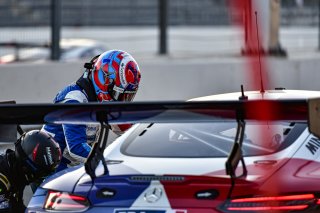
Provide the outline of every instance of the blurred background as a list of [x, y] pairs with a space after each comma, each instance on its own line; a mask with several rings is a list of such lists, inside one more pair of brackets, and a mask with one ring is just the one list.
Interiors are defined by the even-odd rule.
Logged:
[[[181, 100], [219, 93], [240, 91], [240, 84], [244, 85], [245, 90], [260, 89], [252, 87], [248, 79], [248, 71], [247, 56], [256, 50], [247, 43], [248, 29], [256, 24], [261, 38], [260, 56], [267, 62], [270, 84], [268, 89], [279, 87], [290, 89], [320, 90], [320, 0], [94, 0], [0, 0], [0, 101], [14, 100], [18, 103], [50, 103], [58, 91], [68, 84], [78, 79], [84, 71], [83, 65], [94, 56], [110, 49], [121, 49], [131, 53], [140, 65], [142, 78], [135, 101]], [[244, 11], [231, 9], [236, 1], [247, 2], [250, 7], [248, 13], [252, 14], [257, 11], [257, 23], [253, 23], [246, 16]], [[27, 204], [32, 193], [28, 192], [25, 199]], [[15, 130], [12, 138], [7, 140], [11, 142], [15, 140]], [[7, 144], [1, 143], [2, 151]], [[8, 143], [8, 147], [12, 147], [12, 143]]]
[[[63, 60], [70, 60], [65, 55], [65, 51], [69, 51], [69, 46], [88, 46], [97, 47], [97, 51], [100, 51], [98, 47], [124, 49], [135, 54], [153, 55], [159, 52], [159, 30], [162, 13], [166, 13], [166, 25], [169, 29], [167, 40], [167, 52], [174, 54], [216, 54], [221, 55], [239, 53], [242, 43], [238, 34], [242, 33], [241, 29], [237, 29], [230, 20], [230, 14], [228, 4], [231, 0], [200, 0], [196, 1], [188, 0], [99, 0], [93, 1], [73, 0], [0, 0], [0, 25], [1, 29], [0, 40], [1, 44], [0, 55], [12, 54], [17, 53], [13, 60], [20, 61], [26, 60], [27, 52], [23, 49], [28, 49], [32, 46], [41, 47], [47, 50], [52, 40], [52, 33], [60, 34], [58, 39], [62, 39], [61, 48], [61, 56]], [[280, 36], [282, 44], [291, 51], [298, 51], [315, 50], [318, 46], [319, 0], [282, 0], [280, 15]], [[37, 54], [29, 50], [29, 56]], [[261, 2], [261, 0], [253, 0], [253, 2]], [[36, 61], [36, 57], [29, 59]], [[85, 54], [90, 55], [90, 51]], [[6, 62], [4, 58], [2, 63]]]
[[[240, 84], [244, 84], [245, 89], [255, 89], [246, 84], [245, 67], [245, 57], [253, 50], [245, 48], [246, 29], [236, 24], [241, 22], [250, 27], [253, 23], [246, 23], [246, 19], [241, 11], [231, 10], [233, 0], [99, 0], [92, 1], [81, 0], [0, 0], [0, 99], [5, 100], [13, 99], [19, 102], [50, 102], [59, 89], [78, 78], [83, 71], [83, 63], [101, 52], [111, 49], [122, 49], [132, 54], [138, 62], [142, 71], [142, 82], [136, 100], [153, 100], [174, 99], [183, 100], [199, 96], [240, 90]], [[318, 78], [319, 74], [320, 30], [320, 0], [244, 0], [251, 2], [251, 12], [258, 11], [258, 31], [262, 35], [261, 48], [262, 55], [269, 63], [269, 70], [272, 80], [271, 87], [284, 87], [288, 89], [306, 89], [319, 90]]]

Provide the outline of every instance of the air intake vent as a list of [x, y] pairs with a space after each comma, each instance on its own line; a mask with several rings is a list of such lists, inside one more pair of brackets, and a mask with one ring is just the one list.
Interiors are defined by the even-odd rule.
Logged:
[[184, 177], [176, 176], [132, 176], [130, 179], [130, 180], [135, 181], [155, 181], [153, 180], [162, 181], [172, 181], [177, 182], [184, 181]]

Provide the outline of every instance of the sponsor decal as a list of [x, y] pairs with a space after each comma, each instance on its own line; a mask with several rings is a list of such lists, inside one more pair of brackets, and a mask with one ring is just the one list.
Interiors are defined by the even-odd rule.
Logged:
[[117, 92], [122, 93], [124, 92], [124, 89], [116, 86], [115, 87], [114, 85], [113, 90]]
[[46, 165], [48, 165], [48, 161], [46, 155], [43, 155], [44, 160]]
[[46, 147], [47, 158], [48, 160], [49, 165], [52, 165], [53, 164], [52, 153], [50, 147]]
[[125, 87], [127, 84], [125, 77], [125, 70], [126, 64], [123, 62], [121, 62], [120, 65], [119, 75], [121, 84], [122, 85]]
[[128, 83], [126, 77], [126, 73], [125, 73], [127, 68], [127, 64], [131, 61], [131, 56], [130, 58], [127, 54], [123, 56], [123, 58], [120, 63], [120, 67], [119, 72], [120, 82], [123, 88], [125, 88], [126, 87]]
[[319, 150], [320, 146], [320, 140], [316, 138], [315, 139], [314, 137], [310, 139], [305, 146], [310, 152], [313, 155]]

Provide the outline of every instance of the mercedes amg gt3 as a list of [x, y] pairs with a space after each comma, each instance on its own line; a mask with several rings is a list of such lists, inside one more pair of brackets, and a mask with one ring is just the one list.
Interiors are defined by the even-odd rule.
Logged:
[[[279, 90], [257, 91], [217, 95], [198, 98], [185, 102], [130, 103], [86, 104], [40, 107], [37, 111], [33, 105], [16, 106], [20, 113], [10, 118], [8, 114], [10, 107], [0, 106], [1, 120], [8, 124], [14, 119], [27, 123], [47, 122], [58, 123], [100, 123], [102, 128], [99, 140], [93, 147], [92, 151], [85, 164], [64, 170], [51, 176], [44, 181], [34, 194], [28, 206], [27, 212], [83, 212], [130, 213], [217, 213], [250, 212], [320, 212], [320, 141], [318, 137], [319, 124], [318, 113], [320, 92], [312, 91]], [[108, 126], [115, 123], [136, 123], [131, 129], [111, 143], [107, 145]], [[32, 111], [40, 116], [28, 116]]]

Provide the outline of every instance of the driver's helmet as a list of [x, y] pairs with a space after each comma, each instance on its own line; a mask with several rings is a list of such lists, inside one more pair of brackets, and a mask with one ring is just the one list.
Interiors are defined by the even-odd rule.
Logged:
[[91, 74], [91, 79], [99, 102], [110, 101], [132, 101], [138, 89], [141, 76], [140, 70], [138, 65], [134, 58], [128, 53], [124, 51], [118, 50], [111, 50], [103, 53], [95, 60], [93, 62], [93, 68]]
[[61, 151], [59, 146], [50, 135], [42, 131], [38, 130], [31, 130], [21, 136], [18, 140], [15, 145], [15, 153], [17, 161], [20, 163], [22, 170], [25, 175], [27, 182], [31, 183], [32, 182], [44, 178], [55, 171], [60, 162], [61, 158]]

